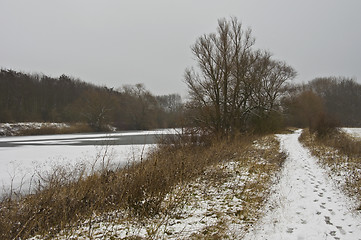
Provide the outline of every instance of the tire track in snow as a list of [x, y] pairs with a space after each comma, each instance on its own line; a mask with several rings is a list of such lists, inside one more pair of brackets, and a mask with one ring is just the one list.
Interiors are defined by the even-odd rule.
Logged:
[[361, 240], [361, 216], [351, 210], [352, 204], [339, 190], [335, 188], [332, 182], [327, 175], [326, 171], [319, 166], [316, 159], [310, 155], [308, 151], [304, 148], [298, 140], [302, 130], [299, 130], [292, 134], [286, 134], [278, 135], [281, 143], [281, 149], [289, 155], [282, 170], [279, 183], [274, 186], [274, 191], [270, 198], [266, 213], [262, 220], [247, 234], [245, 238], [250, 240], [257, 239], [277, 240], [286, 239], [308, 240], [313, 239], [357, 240]]

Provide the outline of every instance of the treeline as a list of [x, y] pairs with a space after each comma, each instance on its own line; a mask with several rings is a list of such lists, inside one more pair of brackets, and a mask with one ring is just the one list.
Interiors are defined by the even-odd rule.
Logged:
[[11, 70], [2, 69], [0, 73], [0, 87], [1, 91], [0, 100], [0, 122], [86, 122], [91, 126], [93, 130], [100, 131], [106, 130], [109, 124], [120, 130], [145, 129], [172, 127], [177, 126], [182, 110], [182, 104], [181, 97], [177, 94], [173, 94], [161, 96], [156, 96], [152, 94], [141, 84], [124, 86], [116, 90], [110, 88], [93, 85], [65, 75], [55, 78], [39, 74], [28, 74]]
[[283, 100], [283, 106], [285, 117], [287, 121], [287, 125], [298, 126], [296, 127], [325, 128], [335, 126], [361, 127], [361, 85], [352, 79], [344, 77], [324, 77], [322, 78], [317, 78], [305, 84], [291, 86], [287, 90], [287, 94]]

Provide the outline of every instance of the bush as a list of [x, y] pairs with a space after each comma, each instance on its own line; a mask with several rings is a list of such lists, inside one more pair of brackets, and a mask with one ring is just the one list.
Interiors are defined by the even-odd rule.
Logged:
[[28, 128], [20, 130], [18, 134], [17, 135], [27, 136], [34, 135], [45, 135], [62, 134], [83, 133], [89, 132], [93, 132], [94, 130], [88, 125], [84, 123], [78, 123], [76, 124], [71, 124], [70, 126], [62, 127], [49, 126], [45, 125], [39, 128]]
[[253, 131], [256, 133], [272, 133], [276, 132], [285, 128], [284, 119], [280, 112], [272, 112], [267, 115], [262, 115], [264, 116], [254, 118], [251, 123]]
[[322, 138], [333, 134], [337, 132], [339, 124], [339, 123], [336, 119], [329, 115], [325, 113], [320, 113], [316, 119], [312, 124], [311, 122], [310, 130], [312, 133], [316, 133], [318, 137]]

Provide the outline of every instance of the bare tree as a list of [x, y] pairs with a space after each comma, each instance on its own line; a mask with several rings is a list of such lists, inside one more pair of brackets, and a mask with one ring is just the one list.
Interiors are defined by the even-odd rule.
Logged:
[[251, 34], [251, 29], [243, 30], [242, 25], [235, 17], [229, 21], [222, 19], [218, 21], [218, 25], [217, 32], [201, 36], [192, 47], [192, 51], [195, 56], [198, 63], [198, 71], [191, 69], [187, 69], [185, 73], [185, 81], [189, 88], [189, 92], [191, 100], [187, 107], [195, 109], [196, 114], [193, 119], [197, 125], [218, 135], [227, 135], [245, 127], [247, 122], [252, 115], [274, 111], [276, 107], [281, 88], [287, 80], [295, 77], [296, 73], [291, 67], [282, 62], [276, 61], [271, 59], [271, 54], [265, 51], [253, 50], [255, 40]]
[[112, 114], [114, 109], [113, 108], [115, 105], [115, 99], [110, 95], [105, 92], [90, 90], [84, 93], [74, 104], [76, 109], [80, 109], [80, 113], [84, 119], [89, 125], [92, 128], [97, 131], [101, 131], [108, 130], [108, 124], [110, 123]]

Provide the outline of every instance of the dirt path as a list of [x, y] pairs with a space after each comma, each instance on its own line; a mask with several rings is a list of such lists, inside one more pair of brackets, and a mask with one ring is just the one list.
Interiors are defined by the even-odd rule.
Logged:
[[336, 189], [324, 170], [316, 163], [316, 159], [310, 156], [309, 152], [302, 146], [298, 140], [301, 131], [296, 131], [294, 134], [279, 135], [282, 149], [288, 154], [288, 158], [285, 163], [279, 183], [274, 188], [274, 192], [267, 208], [269, 210], [261, 221], [246, 237], [246, 239], [266, 239], [270, 240], [291, 239], [302, 239], [306, 240], [315, 239], [348, 239], [353, 240], [361, 239], [361, 217], [351, 211], [352, 205], [348, 199], [337, 189]]

